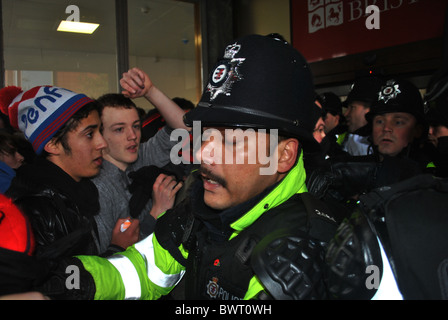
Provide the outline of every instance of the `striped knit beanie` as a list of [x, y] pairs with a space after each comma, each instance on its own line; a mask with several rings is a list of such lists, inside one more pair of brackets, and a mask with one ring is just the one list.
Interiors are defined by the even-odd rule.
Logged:
[[46, 144], [65, 123], [82, 107], [93, 100], [82, 94], [78, 94], [64, 88], [49, 86], [38, 86], [26, 91], [14, 86], [9, 86], [0, 90], [0, 110], [8, 116], [13, 127], [23, 132], [25, 136], [31, 143], [36, 154], [41, 154]]

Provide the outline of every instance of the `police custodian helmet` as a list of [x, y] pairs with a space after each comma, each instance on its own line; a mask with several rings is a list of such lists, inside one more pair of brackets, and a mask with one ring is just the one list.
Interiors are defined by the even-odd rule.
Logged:
[[308, 64], [302, 55], [289, 44], [280, 37], [255, 35], [248, 35], [233, 42], [226, 47], [223, 58], [219, 61], [211, 73], [208, 83], [196, 108], [185, 114], [184, 121], [187, 126], [193, 126], [193, 121], [201, 121], [201, 126], [265, 129], [278, 129], [278, 134], [296, 138], [303, 144], [305, 149], [310, 149], [316, 146], [312, 133], [318, 116], [313, 109], [315, 96], [311, 72]]
[[400, 78], [390, 78], [385, 80], [383, 85], [377, 94], [377, 101], [375, 101], [371, 107], [370, 112], [365, 115], [367, 121], [372, 122], [375, 115], [377, 115], [392, 112], [403, 112], [412, 114], [416, 118], [418, 123], [426, 125], [424, 117], [424, 106], [423, 99], [417, 87], [413, 83], [408, 80]]

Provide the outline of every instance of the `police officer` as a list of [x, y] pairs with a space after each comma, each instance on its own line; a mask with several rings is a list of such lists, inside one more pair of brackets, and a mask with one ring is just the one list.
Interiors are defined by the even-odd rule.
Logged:
[[426, 137], [427, 127], [424, 115], [424, 110], [422, 97], [417, 87], [408, 80], [390, 77], [386, 79], [377, 94], [377, 101], [373, 102], [368, 112], [365, 116], [370, 132], [369, 139], [373, 153], [365, 156], [351, 156], [333, 157], [325, 171], [313, 172], [308, 181], [309, 191], [332, 205], [334, 212], [337, 208], [338, 215], [342, 219], [350, 214], [360, 195], [368, 192], [375, 188], [398, 182], [419, 174], [425, 172], [428, 160], [421, 146]]
[[169, 293], [181, 279], [185, 280], [185, 297], [196, 299], [326, 299], [322, 270], [326, 243], [334, 234], [336, 225], [330, 213], [309, 197], [305, 184], [302, 149], [316, 147], [312, 134], [315, 120], [310, 112], [314, 102], [314, 90], [309, 66], [299, 52], [282, 39], [274, 35], [268, 36], [250, 35], [230, 43], [211, 74], [208, 84], [197, 107], [185, 115], [184, 120], [188, 126], [202, 125], [202, 146], [195, 153], [201, 161], [196, 180], [192, 185], [190, 196], [159, 218], [154, 234], [126, 250], [107, 259], [94, 256], [79, 256], [69, 263], [78, 265], [82, 271], [82, 289], [73, 294], [85, 299], [156, 299]]
[[331, 297], [337, 299], [448, 299], [448, 237], [446, 231], [448, 224], [448, 218], [446, 214], [448, 181], [436, 178], [430, 174], [424, 174], [425, 163], [421, 147], [422, 143], [426, 137], [427, 127], [424, 114], [423, 101], [418, 89], [410, 82], [403, 79], [389, 78], [382, 87], [378, 95], [378, 100], [372, 107], [366, 117], [373, 127], [372, 136], [375, 154], [379, 159], [378, 165], [372, 172], [372, 184], [364, 188], [365, 194], [360, 195], [353, 215], [341, 224], [336, 236], [330, 243], [326, 258], [329, 268], [328, 284]]
[[347, 124], [347, 133], [341, 136], [339, 142], [341, 145], [343, 150], [354, 156], [371, 154], [370, 145], [368, 138], [370, 134], [370, 128], [365, 117], [365, 115], [371, 110], [372, 103], [376, 102], [378, 91], [380, 90], [383, 80], [377, 76], [358, 77], [352, 85], [344, 104], [346, 107], [344, 114]]
[[341, 141], [346, 134], [347, 128], [346, 121], [342, 111], [342, 103], [339, 97], [335, 93], [331, 92], [325, 92], [319, 95], [317, 99], [321, 103], [323, 111], [323, 118], [325, 125], [325, 136], [321, 143], [321, 146], [328, 158], [347, 154], [347, 152], [342, 150], [342, 146], [337, 141]]

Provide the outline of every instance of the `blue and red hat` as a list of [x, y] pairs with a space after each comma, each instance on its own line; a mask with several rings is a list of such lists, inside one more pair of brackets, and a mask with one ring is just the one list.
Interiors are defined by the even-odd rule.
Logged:
[[81, 108], [94, 100], [82, 94], [79, 94], [63, 88], [51, 86], [38, 86], [26, 91], [14, 86], [9, 86], [0, 90], [0, 108], [2, 112], [8, 115], [12, 126], [24, 133], [26, 139], [30, 141], [37, 155], [42, 153], [45, 145], [68, 120]]

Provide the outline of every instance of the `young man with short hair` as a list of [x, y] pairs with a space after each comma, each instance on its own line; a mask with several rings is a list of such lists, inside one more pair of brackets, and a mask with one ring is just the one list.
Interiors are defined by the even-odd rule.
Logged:
[[[133, 68], [123, 75], [121, 82], [126, 94], [106, 94], [98, 98], [103, 128], [102, 134], [108, 145], [103, 151], [104, 161], [100, 173], [92, 180], [99, 190], [100, 212], [95, 218], [98, 225], [101, 249], [107, 248], [113, 237], [119, 237], [123, 240], [121, 245], [115, 242], [118, 251], [122, 251], [139, 239], [133, 237], [126, 240], [127, 233], [114, 227], [118, 221], [129, 219], [132, 224], [139, 224], [139, 238], [146, 237], [154, 231], [157, 217], [162, 213], [173, 206], [176, 193], [182, 186], [182, 182], [178, 182], [176, 178], [161, 169], [170, 163], [170, 151], [176, 142], [170, 140], [171, 130], [178, 127], [184, 113], [175, 103], [155, 87], [147, 75], [139, 69]], [[141, 144], [141, 121], [135, 104], [129, 97], [135, 97], [143, 96], [155, 105], [161, 113], [167, 114], [167, 125], [153, 137]], [[130, 201], [137, 192], [147, 197], [140, 197], [141, 205], [134, 211]], [[136, 179], [146, 181], [137, 190], [130, 186]], [[145, 90], [138, 91], [141, 87], [139, 81], [146, 86]], [[129, 83], [138, 87], [135, 91], [129, 87]]]

